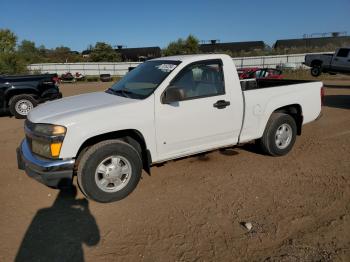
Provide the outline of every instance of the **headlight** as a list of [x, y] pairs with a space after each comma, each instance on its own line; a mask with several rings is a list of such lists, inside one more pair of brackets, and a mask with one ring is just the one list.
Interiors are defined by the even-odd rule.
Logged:
[[33, 153], [46, 158], [58, 158], [59, 156], [62, 145], [66, 131], [66, 127], [57, 125], [47, 124], [36, 124], [26, 121], [26, 129], [27, 135], [31, 142], [31, 148]]
[[62, 144], [62, 142], [55, 142], [36, 140], [32, 140], [32, 152], [40, 156], [42, 156], [46, 158], [58, 158], [59, 156]]
[[37, 133], [44, 135], [53, 136], [64, 135], [66, 132], [66, 128], [63, 126], [47, 124], [34, 124], [32, 132]]

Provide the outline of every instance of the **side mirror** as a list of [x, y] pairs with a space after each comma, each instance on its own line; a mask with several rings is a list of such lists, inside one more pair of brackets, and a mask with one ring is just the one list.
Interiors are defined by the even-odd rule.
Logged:
[[179, 101], [184, 100], [185, 96], [185, 92], [183, 88], [174, 86], [169, 86], [163, 94], [162, 99], [162, 103], [164, 104], [168, 104]]

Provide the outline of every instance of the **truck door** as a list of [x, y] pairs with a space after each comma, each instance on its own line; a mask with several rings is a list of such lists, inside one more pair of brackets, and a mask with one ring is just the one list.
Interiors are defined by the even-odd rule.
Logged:
[[350, 49], [348, 48], [340, 48], [337, 53], [333, 59], [332, 64], [332, 68], [340, 72], [350, 72]]
[[234, 81], [224, 81], [231, 78], [224, 76], [222, 60], [207, 60], [202, 62], [196, 62], [188, 65], [178, 73], [178, 75], [172, 80], [170, 86], [165, 91], [169, 88], [181, 88], [184, 94], [184, 98], [178, 101], [166, 104], [156, 102], [155, 111], [157, 146], [157, 150], [158, 154], [162, 160], [189, 154], [225, 145], [237, 143], [242, 121], [243, 109], [242, 95], [236, 96], [232, 99], [230, 90], [233, 88]]

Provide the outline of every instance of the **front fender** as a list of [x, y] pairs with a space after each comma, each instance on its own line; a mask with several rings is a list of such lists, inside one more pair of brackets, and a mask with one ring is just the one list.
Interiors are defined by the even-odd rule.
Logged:
[[153, 99], [149, 99], [149, 101], [143, 101], [139, 103], [124, 107], [108, 108], [86, 112], [82, 112], [72, 117], [66, 117], [62, 119], [58, 119], [54, 124], [59, 124], [67, 127], [67, 132], [61, 149], [60, 158], [75, 158], [79, 150], [84, 143], [86, 141], [91, 138], [109, 133], [126, 130], [134, 130], [140, 133], [143, 137], [147, 147], [150, 151], [152, 155], [156, 155], [155, 139]]

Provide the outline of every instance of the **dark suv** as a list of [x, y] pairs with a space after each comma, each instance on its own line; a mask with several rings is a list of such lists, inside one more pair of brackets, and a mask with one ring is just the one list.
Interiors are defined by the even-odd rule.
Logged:
[[8, 111], [17, 118], [26, 118], [29, 111], [40, 103], [47, 101], [61, 98], [62, 96], [56, 83], [58, 79], [56, 74], [44, 74], [42, 75], [30, 75], [8, 76], [0, 76], [0, 112], [6, 112]]

